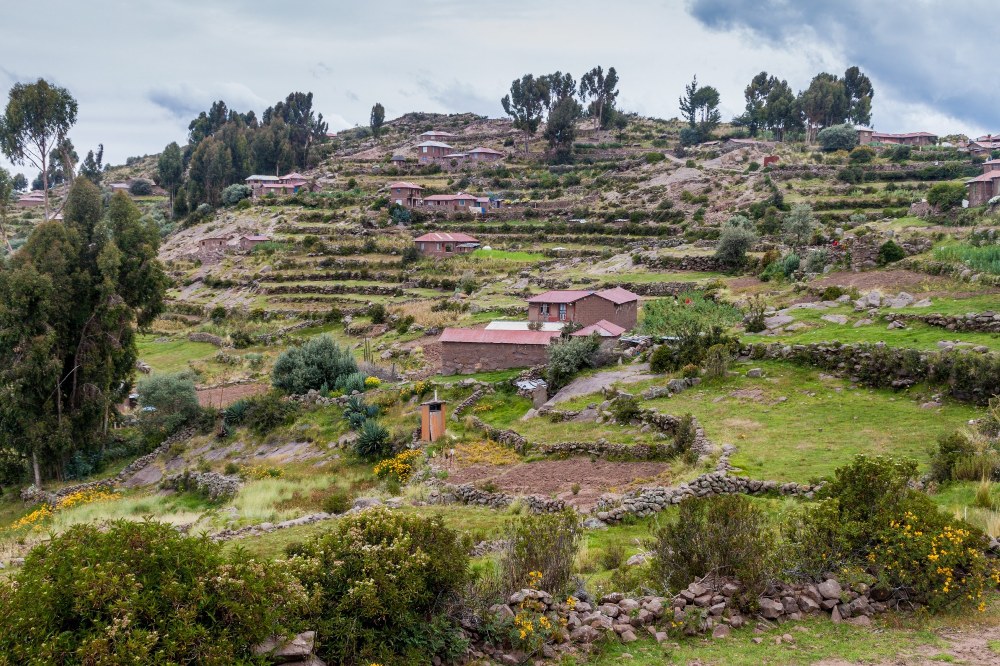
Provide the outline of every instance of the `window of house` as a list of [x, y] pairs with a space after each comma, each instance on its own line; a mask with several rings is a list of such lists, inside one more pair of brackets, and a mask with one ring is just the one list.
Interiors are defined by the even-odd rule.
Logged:
[[426, 146], [421, 148], [423, 153], [427, 153], [427, 147]]
[[548, 317], [549, 315], [549, 304], [540, 304], [539, 309], [540, 315], [544, 317]]
[[566, 304], [559, 304], [559, 321], [566, 321], [567, 308]]
[[450, 253], [453, 252], [453, 246], [450, 244], [446, 244], [445, 247], [445, 251], [446, 253]]

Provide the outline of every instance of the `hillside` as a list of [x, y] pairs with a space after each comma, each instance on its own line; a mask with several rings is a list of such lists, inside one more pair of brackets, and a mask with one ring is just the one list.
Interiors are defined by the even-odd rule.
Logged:
[[[386, 123], [379, 139], [349, 129], [315, 149], [315, 164], [301, 174], [314, 191], [254, 197], [172, 221], [165, 196], [136, 198], [161, 233], [160, 257], [171, 279], [165, 310], [138, 339], [141, 376], [189, 372], [204, 414], [190, 418], [167, 437], [149, 426], [157, 410], [124, 408], [111, 452], [65, 478], [0, 500], [0, 575], [16, 575], [32, 547], [48, 544], [74, 526], [150, 517], [271, 564], [310, 550], [312, 539], [367, 516], [437, 518], [460, 535], [471, 578], [450, 591], [466, 603], [460, 612], [449, 606], [468, 649], [454, 663], [906, 663], [993, 661], [1000, 636], [995, 555], [999, 536], [1000, 216], [990, 207], [949, 209], [926, 202], [939, 183], [961, 184], [982, 162], [951, 148], [915, 149], [905, 160], [887, 146], [865, 161], [808, 144], [722, 139], [677, 151], [681, 122], [631, 116], [623, 130], [594, 131], [589, 120], [580, 123], [571, 164], [549, 164], [540, 132], [527, 143], [506, 119], [411, 113]], [[527, 320], [528, 299], [555, 289], [638, 295], [634, 334], [615, 339], [559, 375], [551, 353], [539, 367], [495, 368], [494, 351], [482, 351], [475, 373], [442, 374], [444, 328], [484, 328], [494, 320]], [[981, 594], [970, 605], [901, 577], [910, 568], [891, 557], [890, 518], [829, 517], [829, 532], [805, 534], [833, 503], [867, 514], [866, 481], [888, 481], [895, 495], [877, 506], [891, 518], [893, 529], [918, 505], [933, 517], [923, 529], [969, 529], [968, 557], [990, 565], [953, 564]], [[272, 391], [276, 359], [289, 350], [326, 339], [346, 348], [358, 375], [307, 390]], [[695, 520], [742, 563], [685, 568], [672, 555], [700, 545], [663, 527]], [[484, 213], [393, 205], [390, 182], [417, 183], [423, 195], [467, 193], [488, 198]], [[502, 153], [498, 162], [474, 163], [459, 157], [420, 164], [423, 131], [447, 132], [456, 152], [482, 147]], [[473, 236], [478, 248], [454, 256], [428, 256], [414, 250], [414, 239], [429, 233]], [[717, 251], [735, 224], [754, 233], [745, 257], [726, 263]], [[105, 180], [152, 178], [156, 156], [109, 170]], [[684, 513], [694, 497], [737, 501], [713, 515]], [[912, 480], [857, 455], [913, 460]], [[444, 436], [422, 442], [434, 405], [445, 404]], [[711, 521], [752, 513], [739, 536], [721, 535]], [[510, 590], [493, 580], [522, 544]], [[304, 614], [323, 638], [330, 615]], [[372, 636], [389, 641], [385, 620], [372, 621]], [[29, 213], [17, 219], [21, 236], [39, 221]], [[969, 439], [948, 459], [949, 436]], [[772, 577], [750, 592], [753, 572]], [[789, 221], [806, 217], [800, 239]]]

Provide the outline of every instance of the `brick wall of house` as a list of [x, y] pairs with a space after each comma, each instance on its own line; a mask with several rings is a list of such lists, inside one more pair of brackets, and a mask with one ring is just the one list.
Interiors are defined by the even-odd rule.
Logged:
[[441, 342], [442, 374], [470, 374], [478, 372], [535, 366], [546, 362], [547, 345], [499, 344], [454, 342]]
[[[597, 295], [591, 295], [580, 299], [573, 303], [567, 304], [566, 317], [563, 321], [572, 321], [587, 326], [594, 324], [601, 320], [605, 320], [623, 327], [627, 330], [634, 328], [637, 321], [637, 301], [618, 305]], [[547, 318], [541, 315], [541, 304], [531, 302], [529, 306], [528, 321], [546, 321], [551, 322], [560, 321], [558, 304], [549, 304], [549, 310]]]
[[[423, 242], [416, 242], [416, 246], [421, 253], [426, 256], [441, 257], [447, 257], [471, 252], [476, 248], [468, 247], [458, 247], [463, 244], [457, 242], [431, 241]], [[452, 250], [451, 252], [446, 251], [447, 246], [451, 246]]]
[[982, 181], [969, 183], [968, 188], [968, 194], [969, 206], [973, 207], [985, 205], [992, 197], [1000, 195], [1000, 178], [992, 181]]

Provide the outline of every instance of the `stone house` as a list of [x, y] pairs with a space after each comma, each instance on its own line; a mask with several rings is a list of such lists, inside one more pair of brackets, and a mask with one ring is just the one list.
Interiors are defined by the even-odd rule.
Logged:
[[487, 208], [491, 206], [491, 200], [487, 197], [479, 197], [466, 193], [461, 192], [456, 194], [449, 194], [431, 195], [417, 201], [416, 205], [436, 210], [446, 210], [454, 212], [472, 209], [479, 209], [480, 214]]
[[24, 194], [19, 197], [16, 202], [16, 206], [20, 208], [26, 208], [45, 205], [44, 193], [40, 190], [35, 190]]
[[983, 163], [983, 173], [976, 177], [966, 181], [968, 202], [970, 207], [986, 205], [990, 199], [1000, 195], [1000, 160], [990, 160]]
[[458, 233], [430, 232], [413, 240], [418, 250], [425, 256], [446, 257], [472, 252], [480, 246], [480, 242], [476, 238], [466, 234]]
[[446, 143], [435, 141], [425, 141], [420, 143], [416, 146], [418, 153], [418, 162], [422, 164], [430, 163], [438, 159], [454, 152], [454, 148]]
[[535, 366], [546, 363], [548, 344], [561, 334], [557, 331], [501, 330], [446, 328], [439, 339], [441, 344], [442, 374], [469, 374], [478, 372]]
[[880, 144], [905, 145], [917, 147], [935, 145], [938, 141], [938, 136], [931, 133], [922, 131], [905, 133], [889, 133], [877, 132], [869, 128], [857, 128], [858, 141], [859, 145], [867, 145], [871, 143]]
[[586, 327], [596, 324], [602, 320], [620, 327], [626, 331], [636, 327], [639, 296], [619, 287], [600, 291], [578, 290], [563, 290], [551, 291], [526, 299], [529, 306], [528, 319], [533, 322], [574, 322]]
[[457, 137], [456, 135], [450, 132], [435, 130], [431, 130], [422, 133], [420, 136], [423, 140], [428, 141], [446, 140]]
[[246, 184], [250, 187], [254, 198], [268, 194], [281, 195], [291, 195], [304, 190], [310, 191], [309, 179], [298, 173], [293, 173], [284, 176], [252, 175], [245, 179]]
[[207, 237], [199, 240], [198, 245], [201, 250], [225, 250], [230, 239], [229, 237], [223, 236], [215, 236], [213, 237]]
[[239, 240], [239, 246], [241, 250], [248, 251], [252, 250], [253, 248], [262, 243], [269, 242], [272, 237], [265, 235], [247, 235], [241, 237]]

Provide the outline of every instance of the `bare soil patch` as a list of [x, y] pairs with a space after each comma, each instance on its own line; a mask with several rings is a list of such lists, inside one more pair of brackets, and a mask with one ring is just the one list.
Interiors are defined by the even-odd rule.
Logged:
[[[504, 466], [478, 465], [449, 471], [448, 481], [457, 484], [490, 482], [504, 492], [519, 495], [535, 494], [558, 497], [568, 504], [581, 509], [591, 508], [602, 494], [609, 492], [619, 492], [630, 486], [648, 482], [670, 471], [670, 463], [646, 462], [613, 462], [576, 457], [560, 460], [548, 460]], [[580, 484], [579, 494], [572, 495], [573, 484]]]
[[828, 286], [854, 287], [862, 291], [878, 289], [886, 293], [891, 292], [908, 291], [920, 297], [946, 296], [957, 297], [979, 295], [993, 290], [984, 288], [968, 292], [956, 292], [951, 288], [954, 283], [946, 277], [934, 276], [903, 269], [879, 271], [855, 272], [844, 271], [831, 273], [813, 282], [812, 286], [821, 288]]
[[267, 384], [253, 383], [238, 384], [222, 387], [203, 389], [197, 391], [199, 404], [203, 407], [210, 407], [223, 408], [241, 399], [266, 392], [268, 388]]

